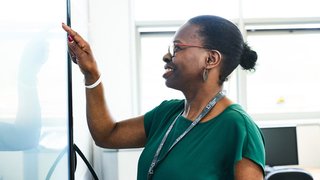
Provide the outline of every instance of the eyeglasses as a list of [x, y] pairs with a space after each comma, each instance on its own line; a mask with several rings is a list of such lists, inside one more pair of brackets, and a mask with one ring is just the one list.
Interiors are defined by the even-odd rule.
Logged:
[[[175, 54], [180, 51], [189, 47], [193, 47], [206, 49], [209, 50], [208, 48], [201, 46], [188, 44], [178, 43], [172, 43], [170, 46], [169, 44], [168, 51], [172, 57], [175, 57]], [[181, 47], [186, 47], [184, 48]]]

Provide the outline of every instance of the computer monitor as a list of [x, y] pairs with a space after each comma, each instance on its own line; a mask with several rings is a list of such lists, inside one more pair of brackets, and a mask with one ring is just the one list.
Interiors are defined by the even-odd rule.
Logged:
[[288, 127], [267, 127], [261, 128], [265, 141], [266, 161], [266, 165], [270, 166], [272, 166], [298, 165], [298, 156], [297, 139], [296, 128], [295, 126], [292, 126]]

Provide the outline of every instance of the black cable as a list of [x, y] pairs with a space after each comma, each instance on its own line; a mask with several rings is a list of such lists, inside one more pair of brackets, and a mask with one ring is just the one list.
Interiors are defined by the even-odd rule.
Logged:
[[[92, 175], [95, 180], [99, 180], [98, 176], [97, 175], [92, 167], [84, 155], [81, 151], [77, 146], [76, 144], [73, 144], [73, 150], [79, 154], [79, 155], [83, 160], [87, 166]], [[62, 150], [49, 170], [47, 175], [45, 179], [46, 180], [50, 180], [51, 177], [58, 163], [62, 158], [63, 156], [67, 151], [68, 147], [66, 147], [66, 148]], [[75, 155], [74, 157], [75, 169], [76, 170], [77, 159]]]
[[83, 160], [87, 166], [92, 175], [95, 180], [99, 180], [99, 179], [94, 170], [84, 155], [81, 151], [77, 146], [76, 144], [73, 144], [74, 149], [79, 155]]

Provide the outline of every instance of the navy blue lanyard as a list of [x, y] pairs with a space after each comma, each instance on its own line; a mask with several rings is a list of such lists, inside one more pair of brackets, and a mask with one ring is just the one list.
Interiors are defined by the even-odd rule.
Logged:
[[[207, 115], [210, 110], [215, 106], [217, 102], [225, 96], [225, 94], [221, 91], [215, 95], [206, 106], [199, 115], [185, 131], [175, 140], [163, 157], [167, 157], [166, 156], [172, 149], [186, 134], [190, 132], [192, 128], [193, 128], [200, 122], [203, 117]], [[148, 171], [148, 178], [146, 179], [150, 180], [151, 179], [153, 174], [154, 174], [154, 169], [157, 165], [160, 160], [158, 159], [161, 151], [166, 140], [174, 125], [178, 118], [182, 115], [183, 111], [184, 110], [182, 110], [172, 123], [166, 132], [161, 142], [158, 147]]]

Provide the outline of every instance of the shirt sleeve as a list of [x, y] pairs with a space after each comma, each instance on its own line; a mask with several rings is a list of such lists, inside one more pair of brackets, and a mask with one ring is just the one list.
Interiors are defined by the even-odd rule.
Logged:
[[243, 153], [243, 157], [245, 157], [251, 160], [261, 167], [261, 168], [264, 173], [265, 161], [265, 153], [264, 142], [262, 134], [259, 128], [255, 124], [247, 123], [247, 131], [246, 142], [247, 140], [246, 147]]
[[238, 161], [245, 157], [249, 159], [258, 165], [261, 169], [264, 174], [265, 162], [265, 152], [264, 141], [262, 133], [259, 128], [253, 121], [249, 116], [244, 115], [243, 118], [244, 118], [243, 131], [241, 132], [245, 133], [243, 135], [242, 143], [243, 141], [241, 153], [237, 154], [239, 155], [237, 159], [237, 161]]
[[236, 109], [236, 111], [240, 113], [239, 114], [235, 113], [234, 119], [238, 119], [236, 121], [232, 121], [237, 125], [234, 125], [238, 128], [235, 128], [237, 132], [236, 131], [237, 137], [238, 137], [236, 142], [237, 146], [236, 151], [235, 164], [239, 161], [244, 158], [244, 157], [249, 159], [255, 163], [261, 168], [263, 173], [264, 173], [265, 163], [265, 150], [264, 141], [262, 133], [260, 129], [248, 114], [241, 109]]

